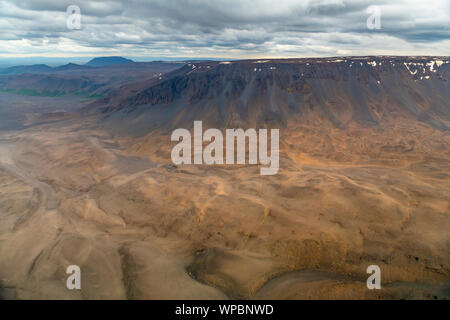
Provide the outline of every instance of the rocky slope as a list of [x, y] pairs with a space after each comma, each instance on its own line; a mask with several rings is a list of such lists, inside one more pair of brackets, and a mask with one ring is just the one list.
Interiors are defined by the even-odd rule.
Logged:
[[103, 101], [105, 113], [112, 113], [110, 119], [130, 119], [136, 132], [145, 133], [155, 128], [171, 128], [187, 126], [197, 119], [201, 119], [216, 127], [234, 126], [257, 127], [269, 124], [286, 125], [289, 121], [314, 117], [331, 123], [336, 127], [344, 129], [351, 123], [374, 126], [398, 117], [424, 123], [443, 130], [448, 130], [450, 126], [450, 85], [448, 80], [450, 73], [450, 57], [362, 57], [357, 58], [300, 59], [280, 60], [191, 63], [182, 68], [157, 79], [137, 92], [114, 92]]

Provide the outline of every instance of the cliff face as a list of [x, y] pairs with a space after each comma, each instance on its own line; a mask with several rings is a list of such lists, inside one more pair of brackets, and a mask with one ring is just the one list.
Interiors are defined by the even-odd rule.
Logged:
[[271, 124], [286, 125], [290, 120], [310, 118], [330, 122], [336, 127], [344, 129], [352, 122], [373, 126], [400, 117], [424, 122], [436, 128], [448, 130], [450, 117], [450, 88], [448, 80], [450, 72], [450, 57], [362, 57], [358, 58], [297, 59], [279, 60], [189, 63], [182, 68], [159, 78], [138, 92], [122, 94], [114, 92], [103, 102], [110, 119], [139, 118], [132, 121], [135, 126], [158, 127], [174, 127], [192, 124], [193, 120], [204, 120], [215, 126], [262, 126]]

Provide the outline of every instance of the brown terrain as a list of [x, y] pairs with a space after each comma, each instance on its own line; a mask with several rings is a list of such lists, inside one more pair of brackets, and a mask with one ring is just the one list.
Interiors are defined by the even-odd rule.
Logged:
[[[25, 96], [10, 92], [0, 94], [0, 298], [8, 299], [450, 299], [450, 108], [450, 57], [365, 57], [345, 58], [186, 63], [140, 80], [120, 79], [102, 93], [105, 97], [93, 102], [80, 100], [76, 95], [59, 97]], [[258, 166], [242, 165], [173, 165], [170, 158], [171, 149], [170, 134], [174, 128], [191, 128], [194, 120], [203, 120], [204, 128], [280, 128], [280, 169], [277, 175], [261, 177]], [[66, 267], [79, 264], [82, 274], [82, 289], [71, 291], [66, 288]], [[368, 290], [366, 267], [376, 264], [381, 268], [381, 290]], [[20, 86], [22, 79], [31, 75], [14, 75], [14, 86]], [[24, 80], [23, 88], [41, 91]]]

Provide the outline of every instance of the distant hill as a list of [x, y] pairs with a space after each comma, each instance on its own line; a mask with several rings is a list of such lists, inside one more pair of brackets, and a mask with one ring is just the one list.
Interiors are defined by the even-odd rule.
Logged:
[[53, 68], [53, 71], [62, 71], [75, 70], [86, 69], [90, 69], [91, 67], [85, 65], [81, 65], [72, 63], [69, 63], [67, 64]]
[[86, 66], [95, 67], [100, 67], [112, 65], [120, 65], [125, 64], [132, 63], [135, 61], [121, 57], [116, 56], [112, 56], [110, 57], [101, 57], [95, 58], [91, 60], [87, 63], [85, 64]]
[[[88, 95], [91, 97], [100, 97], [126, 84], [133, 90], [144, 89], [149, 81], [157, 81], [164, 74], [170, 72], [183, 66], [185, 64], [165, 62], [143, 62], [139, 63], [131, 63], [118, 65], [111, 67], [107, 66], [103, 67], [93, 67], [71, 63], [54, 68], [29, 66], [32, 68], [18, 67], [6, 70], [4, 75], [0, 70], [0, 91], [25, 95], [46, 96], [60, 96], [66, 94], [75, 94]], [[45, 70], [40, 73], [39, 70]], [[141, 87], [141, 82], [144, 83]]]
[[3, 75], [11, 75], [29, 73], [44, 73], [48, 72], [52, 70], [52, 68], [47, 65], [43, 64], [38, 64], [34, 65], [29, 65], [15, 66], [0, 70], [0, 74]]

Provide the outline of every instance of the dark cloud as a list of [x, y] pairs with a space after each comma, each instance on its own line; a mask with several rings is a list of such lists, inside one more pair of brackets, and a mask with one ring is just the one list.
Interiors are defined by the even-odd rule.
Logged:
[[[429, 0], [425, 2], [417, 0], [378, 1], [356, 0], [352, 1], [340, 0], [176, 0], [111, 0], [107, 1], [91, 0], [2, 0], [0, 4], [0, 55], [81, 55], [120, 54], [130, 56], [174, 56], [229, 57], [233, 58], [263, 56], [345, 55], [372, 54], [448, 54], [450, 47], [450, 0]], [[66, 26], [66, 8], [70, 5], [79, 5], [82, 13], [82, 30], [68, 30]], [[369, 15], [365, 10], [372, 5], [380, 6], [381, 14], [381, 30], [368, 30], [366, 22]]]

